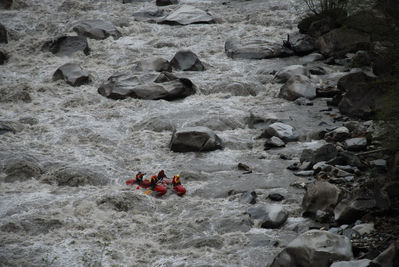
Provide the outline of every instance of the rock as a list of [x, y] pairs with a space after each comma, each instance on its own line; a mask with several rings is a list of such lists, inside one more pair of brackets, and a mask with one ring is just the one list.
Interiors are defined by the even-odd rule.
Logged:
[[54, 230], [61, 228], [64, 224], [63, 222], [56, 218], [37, 216], [38, 215], [35, 216], [21, 221], [20, 224], [24, 230], [25, 231], [29, 233], [31, 235], [43, 235], [48, 233]]
[[224, 243], [222, 238], [219, 236], [214, 237], [210, 236], [205, 236], [207, 237], [201, 237], [193, 239], [190, 240], [180, 245], [182, 249], [187, 249], [192, 247], [197, 248], [209, 247], [212, 248], [220, 250], [223, 246]]
[[1, 0], [0, 3], [0, 9], [11, 9], [11, 8], [13, 4], [13, 0]]
[[67, 63], [58, 68], [54, 74], [53, 75], [53, 79], [54, 81], [62, 79], [63, 80], [67, 83], [73, 86], [78, 86], [89, 83], [90, 82], [89, 73], [81, 68], [79, 64], [73, 63]]
[[98, 20], [84, 20], [80, 21], [73, 27], [73, 31], [74, 31], [79, 35], [94, 39], [101, 40], [105, 39], [111, 36], [115, 39], [119, 39], [121, 36], [121, 34], [115, 27], [111, 22], [107, 21], [100, 20], [96, 19]]
[[339, 28], [331, 31], [319, 37], [316, 41], [316, 46], [323, 55], [328, 57], [332, 56], [337, 57], [343, 56], [347, 53], [356, 51], [360, 49], [370, 42], [370, 36], [365, 33], [351, 29], [345, 28]]
[[31, 125], [31, 126], [33, 125], [37, 125], [39, 122], [39, 120], [33, 117], [23, 117], [19, 119], [19, 122], [25, 124]]
[[399, 182], [397, 181], [393, 181], [385, 184], [383, 188], [384, 192], [386, 192], [390, 198], [390, 199], [399, 197]]
[[297, 98], [294, 102], [296, 104], [302, 106], [313, 106], [313, 102], [308, 99], [304, 97], [299, 97], [301, 98]]
[[278, 97], [286, 99], [291, 101], [295, 100], [300, 97], [304, 97], [310, 99], [312, 99], [316, 97], [316, 88], [309, 78], [303, 75], [296, 75], [292, 77], [281, 87]]
[[383, 159], [375, 159], [377, 160], [373, 160], [369, 162], [370, 166], [374, 168], [375, 168], [382, 170], [386, 170], [387, 168], [387, 161]]
[[338, 152], [338, 153], [337, 157], [332, 159], [327, 162], [327, 164], [334, 165], [347, 165], [354, 166], [362, 170], [365, 169], [365, 165], [360, 161], [359, 157], [352, 153], [347, 151], [342, 151], [344, 152]]
[[300, 159], [301, 163], [306, 161], [311, 163], [312, 166], [318, 162], [325, 161], [327, 161], [334, 158], [338, 155], [337, 147], [333, 144], [326, 144], [314, 150], [308, 149], [304, 149], [301, 154]]
[[235, 217], [230, 217], [219, 219], [215, 222], [215, 226], [216, 230], [219, 234], [223, 234], [235, 232], [242, 232], [244, 233], [250, 231], [251, 227], [251, 223], [250, 219], [246, 216], [233, 216]]
[[30, 93], [32, 92], [32, 90], [28, 84], [20, 83], [3, 87], [0, 87], [0, 102], [5, 102], [16, 103], [21, 102], [30, 103], [32, 100]]
[[89, 55], [90, 51], [86, 38], [87, 37], [81, 36], [64, 36], [57, 38], [54, 40], [48, 41], [43, 45], [41, 50], [44, 51], [48, 51], [58, 56], [71, 56], [73, 53], [78, 52], [82, 52], [86, 55]]
[[314, 51], [315, 50], [315, 46], [314, 39], [308, 35], [299, 35], [295, 36], [289, 36], [291, 37], [289, 41], [290, 41], [291, 48], [297, 55], [302, 56], [310, 53]]
[[284, 198], [285, 197], [278, 193], [272, 193], [268, 195], [268, 198], [273, 201], [282, 201]]
[[294, 175], [303, 177], [307, 177], [312, 176], [314, 175], [314, 171], [312, 170], [305, 170], [307, 171], [302, 171], [294, 172]]
[[341, 260], [351, 260], [353, 257], [351, 241], [348, 238], [325, 231], [317, 230], [311, 230], [302, 234], [287, 245], [287, 247], [275, 257], [270, 267], [289, 267], [296, 266], [319, 267], [329, 267], [332, 262]]
[[222, 140], [213, 132], [209, 129], [205, 127], [186, 127], [188, 128], [177, 129], [173, 134], [170, 144], [170, 149], [175, 152], [201, 152], [210, 151], [222, 148]]
[[4, 172], [6, 176], [4, 180], [6, 182], [13, 182], [18, 181], [23, 182], [32, 178], [37, 179], [41, 176], [43, 172], [40, 165], [36, 161], [36, 160], [29, 157], [23, 158], [13, 158], [6, 162], [5, 165]]
[[14, 134], [15, 134], [22, 131], [24, 127], [20, 124], [16, 122], [10, 121], [0, 121], [0, 135], [3, 134], [10, 132]]
[[138, 71], [147, 71], [166, 72], [170, 72], [172, 71], [172, 67], [169, 61], [165, 59], [159, 57], [155, 58], [151, 58], [139, 61], [134, 63], [134, 65], [131, 70]]
[[352, 229], [357, 231], [360, 235], [369, 234], [375, 231], [374, 224], [375, 223], [361, 223], [363, 224], [359, 224], [352, 227]]
[[[208, 93], [209, 94], [214, 93], [218, 93], [229, 94], [233, 96], [255, 96], [260, 92], [264, 90], [264, 87], [260, 86], [256, 84], [249, 83], [239, 82], [222, 81], [217, 83], [216, 83]], [[203, 92], [206, 93], [208, 92]]]
[[141, 21], [156, 22], [156, 20], [163, 16], [164, 16], [164, 10], [156, 8], [151, 8], [147, 9], [142, 9], [138, 11], [133, 13], [135, 20]]
[[362, 259], [362, 260], [344, 261], [335, 262], [329, 267], [381, 267], [381, 265], [376, 263], [375, 262], [368, 259]]
[[351, 59], [351, 66], [358, 67], [370, 66], [371, 64], [371, 59], [369, 55], [366, 51], [360, 50], [361, 51], [357, 51], [353, 57]]
[[184, 5], [179, 8], [164, 18], [159, 20], [158, 23], [174, 25], [184, 25], [202, 23], [215, 23], [214, 19], [211, 15], [204, 11], [193, 6], [188, 5]]
[[190, 71], [201, 71], [205, 70], [205, 68], [202, 63], [198, 58], [196, 54], [189, 50], [181, 50], [183, 51], [178, 51], [173, 58], [170, 63], [173, 68], [177, 70]]
[[266, 206], [260, 205], [255, 206], [248, 209], [248, 213], [251, 219], [255, 224], [259, 223], [260, 227], [265, 228], [277, 228], [283, 225], [288, 217], [288, 212], [284, 209], [282, 205], [276, 204], [271, 204]]
[[264, 40], [254, 39], [242, 39], [235, 37], [233, 37], [226, 40], [225, 45], [225, 52], [228, 57], [235, 59], [263, 59], [280, 57], [284, 57], [288, 56], [293, 55], [293, 51], [288, 49], [284, 47], [280, 44]]
[[88, 185], [92, 185], [97, 186], [104, 185], [108, 183], [108, 178], [101, 173], [94, 172], [88, 169], [76, 167], [70, 167], [66, 166], [68, 167], [64, 167], [57, 169], [53, 170], [47, 173], [42, 177], [41, 182], [52, 184], [55, 184], [59, 186], [70, 186], [74, 187]]
[[316, 214], [317, 210], [325, 211], [330, 213], [334, 209], [338, 202], [340, 198], [341, 190], [337, 187], [327, 182], [319, 181], [314, 182], [307, 185], [306, 192], [303, 198], [302, 203], [302, 207], [304, 211], [304, 216], [312, 216]]
[[263, 234], [254, 234], [250, 233], [245, 235], [248, 237], [250, 243], [249, 244], [250, 247], [277, 247], [279, 244], [279, 242], [275, 240], [270, 240], [268, 236]]
[[108, 193], [99, 197], [96, 201], [98, 207], [103, 210], [114, 210], [118, 212], [127, 212], [130, 210], [141, 211], [143, 212], [151, 208], [149, 203], [146, 201], [144, 196], [136, 194], [134, 191], [124, 191], [116, 193]]
[[310, 54], [300, 58], [301, 63], [305, 64], [308, 63], [319, 61], [323, 60], [324, 58], [324, 56], [322, 54], [318, 53], [312, 53]]
[[348, 229], [344, 229], [343, 234], [343, 235], [347, 237], [351, 240], [355, 239], [359, 239], [361, 237], [360, 233], [355, 230], [351, 228], [346, 228]]
[[296, 75], [302, 75], [307, 76], [308, 74], [308, 72], [306, 68], [302, 65], [292, 65], [283, 68], [275, 74], [274, 80], [279, 83], [284, 83], [288, 81], [288, 80]]
[[[338, 97], [336, 96], [341, 96], [342, 92], [338, 89], [335, 87], [331, 86], [327, 86], [327, 87], [320, 88], [316, 88], [316, 96], [324, 98], [324, 97], [329, 98]], [[338, 103], [335, 105], [338, 105], [339, 101]]]
[[313, 66], [315, 67], [311, 67], [309, 70], [309, 73], [315, 75], [325, 75], [327, 73], [325, 69], [321, 67], [317, 66]]
[[5, 26], [0, 23], [0, 43], [8, 43], [8, 34], [6, 29]]
[[329, 142], [339, 142], [344, 140], [350, 136], [350, 133], [348, 128], [344, 127], [339, 127], [325, 134], [324, 139]]
[[250, 191], [243, 193], [241, 197], [240, 198], [240, 202], [250, 204], [256, 204], [256, 201], [257, 195], [255, 191]]
[[273, 148], [280, 147], [284, 147], [286, 143], [279, 138], [275, 136], [272, 136], [270, 139], [266, 140], [264, 147], [265, 151], [266, 150]]
[[363, 137], [359, 137], [357, 138], [353, 138], [345, 140], [344, 143], [345, 149], [352, 151], [357, 151], [366, 149], [367, 143], [367, 138]]
[[158, 6], [162, 6], [173, 5], [178, 4], [178, 0], [156, 0], [156, 5]]
[[1, 65], [5, 64], [8, 58], [7, 53], [1, 50], [0, 51], [0, 65]]
[[277, 122], [275, 122], [266, 127], [260, 137], [264, 137], [269, 138], [275, 136], [286, 142], [296, 141], [299, 140], [299, 136], [295, 128], [289, 125], [283, 123]]
[[358, 89], [355, 91], [359, 91], [363, 88], [368, 86], [367, 85], [375, 80], [375, 77], [369, 75], [362, 71], [358, 71], [360, 72], [356, 72], [350, 73], [341, 77], [338, 81], [337, 85], [338, 89], [339, 89], [344, 92], [350, 92], [355, 87]]
[[395, 240], [390, 246], [374, 259], [375, 262], [379, 264], [383, 267], [394, 267], [399, 266], [399, 240]]
[[251, 171], [250, 167], [248, 165], [241, 163], [239, 163], [237, 167], [238, 167], [239, 170], [243, 170], [247, 172]]
[[100, 86], [98, 90], [98, 93], [106, 97], [117, 100], [118, 99], [124, 99], [128, 97], [150, 100], [164, 99], [169, 101], [184, 98], [195, 93], [195, 86], [189, 79], [183, 78], [178, 78], [175, 76], [167, 73], [155, 74], [138, 74], [134, 71], [129, 71], [122, 73], [116, 73]]

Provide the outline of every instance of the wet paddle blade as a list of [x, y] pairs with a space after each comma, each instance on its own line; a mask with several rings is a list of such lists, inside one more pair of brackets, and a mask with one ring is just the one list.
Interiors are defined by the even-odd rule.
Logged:
[[150, 190], [148, 190], [144, 193], [147, 195], [152, 191]]

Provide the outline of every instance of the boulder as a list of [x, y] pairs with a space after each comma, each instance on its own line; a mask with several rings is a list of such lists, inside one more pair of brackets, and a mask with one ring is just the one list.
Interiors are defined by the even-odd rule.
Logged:
[[371, 260], [367, 259], [362, 259], [362, 260], [344, 261], [335, 262], [329, 267], [381, 267], [381, 265]]
[[202, 63], [199, 59], [196, 54], [189, 50], [181, 50], [183, 51], [178, 51], [174, 56], [170, 63], [173, 68], [177, 70], [188, 71], [201, 71], [205, 70], [205, 68]]
[[0, 65], [1, 65], [5, 64], [8, 58], [7, 54], [3, 51], [1, 49], [0, 51]]
[[166, 72], [170, 72], [172, 71], [172, 67], [169, 61], [165, 59], [158, 57], [154, 58], [151, 58], [142, 60], [134, 63], [134, 65], [132, 68], [133, 71], [147, 71]]
[[77, 22], [73, 29], [78, 35], [85, 36], [89, 38], [100, 40], [105, 39], [111, 36], [115, 39], [121, 38], [121, 34], [115, 27], [111, 22], [97, 19], [95, 20], [84, 20]]
[[145, 8], [147, 9], [142, 9], [138, 11], [133, 13], [134, 18], [139, 21], [156, 22], [160, 17], [164, 16], [164, 10], [156, 8]]
[[367, 138], [365, 137], [356, 137], [358, 138], [353, 138], [345, 140], [344, 145], [345, 149], [352, 151], [357, 151], [366, 149], [367, 143]]
[[61, 36], [63, 37], [59, 37], [54, 40], [48, 41], [42, 46], [41, 50], [46, 52], [48, 51], [58, 56], [71, 56], [73, 53], [78, 52], [82, 52], [86, 55], [89, 55], [90, 51], [86, 38], [87, 37], [81, 36]]
[[270, 139], [266, 140], [266, 141], [264, 145], [264, 149], [267, 150], [273, 148], [280, 147], [284, 147], [286, 143], [279, 138], [275, 136], [272, 136]]
[[304, 149], [301, 154], [300, 158], [300, 162], [310, 162], [312, 166], [317, 163], [322, 161], [326, 161], [330, 160], [334, 158], [338, 155], [337, 147], [333, 144], [326, 144], [314, 150], [308, 149]]
[[304, 97], [310, 99], [312, 99], [316, 97], [316, 87], [309, 78], [303, 75], [296, 75], [292, 77], [281, 87], [278, 97], [293, 101], [300, 97]]
[[[316, 96], [319, 97], [324, 97], [336, 99], [337, 97], [342, 98], [342, 92], [334, 86], [328, 86], [326, 87], [316, 88]], [[336, 106], [340, 103], [338, 102], [333, 106]], [[332, 100], [331, 102], [328, 103], [332, 103]]]
[[256, 204], [256, 201], [257, 195], [255, 191], [249, 191], [244, 193], [243, 193], [240, 198], [240, 202], [250, 204]]
[[302, 65], [292, 65], [283, 68], [275, 74], [274, 80], [279, 83], [285, 83], [291, 78], [297, 75], [302, 75], [307, 76], [308, 74], [308, 72], [306, 68]]
[[362, 170], [365, 169], [366, 166], [360, 161], [359, 157], [352, 153], [353, 152], [343, 151], [338, 152], [338, 153], [337, 157], [332, 159], [327, 162], [327, 164], [334, 165], [347, 165], [354, 166]]
[[67, 83], [73, 86], [78, 86], [89, 83], [90, 82], [89, 73], [85, 70], [82, 69], [79, 64], [73, 63], [67, 63], [58, 68], [54, 74], [53, 75], [53, 79], [54, 81], [62, 79], [63, 80]]
[[370, 41], [370, 36], [363, 32], [351, 29], [345, 28], [339, 28], [331, 31], [319, 37], [316, 41], [316, 46], [323, 55], [327, 57], [341, 57], [350, 52], [354, 52], [366, 46]]
[[379, 264], [383, 267], [394, 267], [399, 266], [399, 240], [395, 240], [390, 246], [374, 259], [375, 262]]
[[70, 186], [74, 187], [88, 185], [93, 185], [95, 186], [104, 185], [108, 183], [107, 177], [101, 173], [92, 171], [88, 169], [76, 167], [69, 167], [67, 166], [50, 171], [41, 178], [41, 182], [45, 183], [54, 184], [60, 186]]
[[156, 5], [158, 6], [162, 6], [173, 5], [178, 4], [178, 0], [156, 0]]
[[225, 45], [225, 52], [228, 57], [235, 59], [263, 59], [281, 57], [291, 56], [294, 52], [292, 50], [288, 49], [279, 43], [272, 42], [264, 40], [254, 39], [242, 39], [235, 37], [233, 37], [226, 40]]
[[164, 18], [159, 20], [158, 23], [174, 25], [183, 25], [203, 23], [215, 23], [214, 19], [211, 15], [204, 11], [193, 6], [188, 5], [184, 5], [179, 8]]
[[13, 2], [13, 0], [0, 0], [0, 9], [11, 9]]
[[284, 196], [278, 193], [272, 193], [268, 195], [268, 198], [273, 201], [282, 201], [284, 198]]
[[251, 222], [249, 218], [247, 216], [239, 215], [240, 216], [228, 217], [222, 218], [217, 220], [215, 223], [215, 228], [218, 233], [221, 234], [236, 232], [242, 232], [244, 233], [250, 231], [251, 227]]
[[314, 51], [315, 49], [315, 44], [314, 40], [311, 36], [307, 35], [294, 35], [289, 39], [290, 47], [297, 55], [302, 56], [310, 53]]
[[41, 167], [36, 160], [28, 157], [22, 158], [13, 158], [9, 160], [5, 163], [4, 172], [6, 175], [4, 182], [11, 182], [20, 181], [22, 182], [33, 178], [36, 179], [40, 178], [40, 177], [43, 172]]
[[138, 74], [133, 71], [129, 71], [122, 73], [117, 73], [112, 76], [98, 88], [98, 93], [106, 97], [117, 100], [118, 99], [124, 99], [128, 97], [150, 100], [157, 100], [159, 99], [172, 100], [184, 98], [195, 93], [195, 86], [189, 79], [183, 78], [178, 78], [175, 76], [168, 73], [163, 73], [159, 74], [155, 73], [143, 74]]
[[300, 106], [313, 106], [313, 102], [310, 100], [304, 97], [299, 97], [301, 98], [297, 98], [294, 102], [296, 104]]
[[170, 144], [170, 149], [175, 152], [201, 152], [210, 151], [222, 148], [222, 141], [214, 132], [209, 129], [205, 127], [189, 127], [176, 130], [173, 134]]
[[5, 26], [0, 23], [0, 43], [8, 43], [8, 34], [6, 29]]
[[270, 267], [289, 267], [296, 266], [319, 267], [329, 267], [332, 262], [341, 260], [351, 260], [353, 257], [352, 246], [350, 240], [346, 237], [325, 231], [317, 230], [311, 230], [302, 234], [287, 245], [288, 246], [276, 256]]
[[317, 66], [313, 66], [315, 67], [311, 67], [309, 70], [309, 73], [315, 75], [323, 75], [327, 74], [326, 70], [324, 68]]
[[339, 127], [325, 134], [324, 138], [326, 141], [333, 142], [339, 142], [344, 140], [350, 136], [350, 133], [348, 128], [341, 126], [343, 127]]
[[302, 201], [302, 205], [304, 212], [304, 216], [314, 216], [318, 210], [329, 212], [333, 213], [332, 212], [340, 199], [341, 190], [337, 187], [327, 182], [321, 181], [316, 181], [307, 185], [305, 194]]
[[286, 221], [288, 217], [288, 212], [284, 209], [282, 205], [276, 204], [272, 204], [268, 205], [259, 205], [252, 207], [248, 209], [248, 213], [252, 221], [257, 225], [263, 228], [277, 228], [283, 225]]
[[105, 194], [100, 196], [96, 201], [98, 207], [103, 210], [114, 210], [118, 212], [126, 212], [130, 210], [142, 211], [143, 212], [146, 210], [151, 209], [151, 204], [148, 203], [143, 196], [137, 194], [133, 191], [124, 191], [122, 192]]
[[375, 223], [361, 223], [363, 224], [358, 224], [352, 227], [352, 229], [356, 230], [360, 235], [369, 234], [375, 231], [374, 224]]
[[314, 171], [312, 170], [304, 170], [295, 172], [294, 173], [295, 176], [305, 177], [309, 177], [314, 175]]
[[305, 64], [308, 63], [319, 61], [323, 60], [324, 58], [324, 56], [322, 54], [318, 53], [311, 53], [311, 54], [304, 56], [300, 58], [301, 63]]
[[299, 140], [299, 136], [295, 128], [289, 125], [279, 122], [275, 122], [266, 127], [263, 131], [261, 135], [261, 137], [271, 138], [271, 137], [275, 136], [279, 138], [285, 142], [297, 141]]

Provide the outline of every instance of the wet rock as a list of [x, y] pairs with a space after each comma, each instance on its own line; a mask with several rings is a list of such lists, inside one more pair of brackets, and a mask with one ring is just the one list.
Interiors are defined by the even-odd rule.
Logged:
[[301, 163], [299, 162], [295, 162], [293, 163], [286, 168], [289, 170], [294, 171], [299, 170], [299, 169], [301, 165]]
[[362, 260], [344, 261], [335, 262], [329, 267], [381, 267], [381, 265], [375, 262], [368, 259], [362, 259]]
[[150, 205], [146, 203], [144, 198], [133, 191], [124, 192], [115, 194], [107, 194], [102, 196], [98, 199], [96, 201], [97, 206], [102, 209], [111, 209], [120, 212], [126, 212], [130, 210], [135, 210], [144, 211], [149, 209]]
[[306, 68], [302, 65], [292, 65], [290, 66], [284, 67], [275, 74], [274, 80], [279, 83], [284, 83], [288, 81], [288, 80], [296, 75], [302, 75], [307, 76], [308, 74], [308, 72]]
[[300, 171], [294, 172], [294, 175], [297, 176], [305, 177], [309, 177], [314, 175], [314, 171], [312, 170], [307, 170], [303, 171]]
[[[319, 97], [325, 97], [329, 98], [336, 97], [340, 96], [342, 93], [340, 90], [335, 87], [331, 86], [326, 86], [328, 87], [316, 88], [316, 96]], [[338, 105], [338, 102], [337, 104], [334, 105]]]
[[316, 88], [309, 78], [303, 75], [296, 75], [292, 77], [281, 87], [278, 97], [286, 99], [291, 101], [295, 100], [300, 97], [304, 97], [310, 99], [312, 99], [316, 97]]
[[5, 64], [8, 58], [8, 56], [5, 51], [0, 50], [0, 65], [1, 65]]
[[394, 198], [399, 197], [399, 182], [395, 181], [391, 181], [393, 182], [388, 182], [383, 188], [383, 189], [388, 195], [391, 199]]
[[213, 236], [209, 236], [205, 237], [202, 237], [193, 239], [182, 244], [181, 247], [184, 249], [191, 248], [189, 247], [199, 248], [208, 247], [216, 249], [220, 249], [222, 248], [224, 243], [222, 238], [219, 236], [211, 237]]
[[299, 97], [301, 98], [297, 98], [294, 102], [295, 102], [295, 104], [302, 106], [313, 106], [313, 102], [308, 99], [304, 97]]
[[58, 169], [52, 170], [45, 174], [41, 180], [44, 183], [55, 184], [59, 186], [70, 186], [74, 187], [88, 185], [92, 185], [97, 186], [104, 185], [108, 183], [107, 177], [100, 173], [94, 172], [88, 169], [76, 167], [63, 167]]
[[354, 166], [362, 170], [366, 167], [365, 166], [360, 160], [359, 157], [352, 153], [353, 152], [344, 151], [340, 151], [336, 157], [328, 161], [327, 160], [327, 164], [334, 165], [347, 165]]
[[399, 241], [397, 240], [396, 240], [384, 251], [374, 259], [375, 262], [379, 264], [383, 267], [394, 267], [399, 266]]
[[54, 230], [61, 228], [64, 224], [63, 222], [56, 218], [47, 217], [43, 216], [37, 216], [35, 217], [26, 219], [20, 222], [20, 223], [24, 230], [25, 231], [32, 235], [35, 235], [46, 234]]
[[138, 11], [133, 13], [135, 20], [141, 21], [156, 22], [156, 20], [163, 16], [164, 16], [164, 10], [156, 8], [150, 8], [146, 9], [142, 9]]
[[173, 68], [177, 70], [190, 71], [201, 71], [205, 70], [205, 68], [202, 63], [199, 59], [196, 54], [189, 50], [181, 50], [183, 51], [178, 51], [174, 56], [170, 63]]
[[317, 66], [313, 66], [315, 67], [311, 67], [309, 70], [309, 73], [315, 75], [325, 75], [327, 73], [325, 69], [321, 67]]
[[387, 161], [383, 159], [375, 159], [377, 160], [373, 160], [369, 162], [370, 166], [374, 168], [376, 168], [380, 170], [385, 171], [387, 168]]
[[324, 58], [324, 56], [322, 54], [318, 53], [314, 53], [310, 54], [300, 58], [301, 63], [305, 64], [308, 63], [319, 61], [323, 60]]
[[73, 63], [67, 63], [58, 68], [54, 74], [53, 75], [53, 81], [60, 80], [60, 79], [73, 86], [78, 86], [89, 83], [90, 82], [89, 73], [85, 70], [81, 68], [79, 64]]
[[273, 148], [280, 147], [284, 147], [286, 143], [279, 138], [275, 136], [272, 136], [270, 139], [266, 140], [266, 141], [264, 145], [264, 149], [267, 150]]
[[239, 170], [243, 170], [248, 172], [251, 171], [250, 167], [248, 165], [241, 163], [239, 163], [237, 167], [238, 167]]
[[350, 133], [348, 128], [344, 127], [339, 127], [325, 134], [324, 138], [326, 141], [333, 142], [339, 142], [344, 140], [350, 136]]
[[0, 24], [0, 43], [8, 43], [8, 34], [6, 29], [4, 25]]
[[314, 39], [308, 35], [301, 35], [297, 34], [299, 35], [290, 36], [290, 47], [296, 54], [300, 56], [308, 54], [312, 52], [316, 49]]
[[271, 240], [267, 238], [269, 237], [263, 234], [247, 234], [247, 236], [249, 239], [249, 246], [252, 247], [274, 247], [278, 246], [279, 242], [275, 240]]
[[278, 193], [272, 193], [268, 195], [268, 198], [273, 201], [282, 201], [284, 198], [285, 197]]
[[351, 228], [346, 228], [348, 229], [344, 229], [343, 234], [343, 235], [347, 237], [351, 240], [355, 239], [359, 239], [361, 236], [361, 234], [355, 230]]
[[250, 191], [243, 193], [241, 197], [240, 198], [240, 202], [250, 204], [256, 204], [256, 201], [257, 195], [255, 191]]
[[237, 216], [235, 217], [223, 218], [217, 221], [215, 224], [216, 231], [220, 234], [224, 234], [234, 232], [246, 232], [250, 231], [251, 227], [251, 222], [247, 216]]
[[158, 6], [162, 6], [173, 5], [178, 4], [178, 0], [156, 0], [156, 5]]
[[5, 163], [4, 173], [7, 175], [4, 181], [6, 182], [25, 181], [33, 178], [37, 179], [41, 176], [43, 172], [40, 165], [38, 164], [36, 160], [29, 157], [25, 158], [13, 158], [9, 160]]
[[111, 22], [107, 21], [100, 20], [96, 19], [98, 20], [84, 20], [80, 21], [73, 27], [73, 31], [74, 31], [79, 35], [94, 39], [101, 40], [105, 39], [111, 36], [115, 39], [121, 38], [121, 34], [115, 27]]
[[369, 54], [365, 51], [360, 50], [362, 51], [357, 51], [353, 57], [351, 59], [351, 65], [354, 66], [359, 67], [370, 66], [371, 64], [371, 60]]
[[214, 132], [209, 129], [205, 127], [190, 127], [178, 129], [174, 132], [170, 144], [170, 149], [175, 152], [201, 152], [210, 151], [222, 148], [222, 141]]
[[357, 231], [360, 235], [369, 234], [374, 231], [375, 231], [374, 224], [375, 223], [361, 223], [363, 224], [359, 224], [352, 227], [352, 229]]
[[242, 39], [235, 37], [233, 37], [226, 40], [225, 45], [225, 52], [228, 57], [235, 59], [235, 58], [246, 59], [262, 59], [291, 56], [294, 52], [284, 47], [278, 43], [274, 43], [269, 41], [256, 39]]
[[270, 267], [287, 267], [296, 266], [319, 267], [329, 267], [332, 262], [341, 260], [351, 260], [353, 257], [351, 242], [348, 238], [325, 231], [315, 230], [311, 230], [302, 234], [297, 238], [288, 244], [286, 248], [276, 256]]
[[278, 228], [284, 224], [288, 217], [288, 212], [284, 209], [282, 205], [275, 204], [271, 204], [266, 206], [262, 205], [255, 206], [248, 209], [248, 213], [251, 219], [255, 224], [263, 228]]
[[367, 143], [367, 138], [363, 137], [360, 137], [356, 138], [346, 139], [344, 143], [345, 149], [352, 151], [357, 151], [366, 149]]
[[167, 75], [172, 71], [172, 67], [169, 61], [165, 59], [159, 57], [155, 58], [151, 58], [139, 61], [134, 63], [134, 65], [131, 70], [138, 71], [149, 71], [164, 72], [168, 72], [164, 74]]
[[176, 76], [163, 73], [159, 74], [138, 74], [135, 72], [130, 71], [122, 73], [117, 73], [112, 76], [98, 88], [98, 93], [106, 97], [117, 100], [118, 99], [124, 99], [128, 97], [150, 100], [154, 100], [163, 99], [171, 101], [172, 100], [184, 98], [195, 93], [195, 86], [189, 79], [183, 78], [177, 78]]
[[13, 2], [13, 0], [1, 0], [0, 3], [0, 9], [11, 9]]
[[21, 83], [19, 84], [12, 85], [1, 87], [0, 88], [0, 102], [9, 102], [14, 103], [21, 102], [30, 103], [32, 100], [30, 93], [31, 93], [32, 89], [28, 84]]
[[[260, 86], [255, 84], [240, 82], [229, 82], [223, 81], [214, 85], [213, 89], [208, 93], [226, 93], [235, 96], [256, 96], [259, 92], [264, 90], [265, 89]], [[206, 93], [208, 92], [203, 92]]]
[[81, 36], [61, 36], [63, 37], [59, 37], [54, 40], [48, 41], [43, 45], [41, 50], [46, 52], [48, 51], [58, 56], [71, 56], [73, 53], [78, 52], [82, 52], [86, 55], [89, 55], [90, 51], [86, 38], [87, 37]]
[[32, 125], [30, 126], [35, 125], [39, 123], [39, 120], [33, 117], [23, 117], [19, 119], [19, 122], [25, 124]]
[[11, 133], [15, 134], [16, 132], [16, 131], [9, 123], [1, 122], [0, 123], [0, 135], [2, 134]]
[[307, 185], [306, 192], [304, 196], [302, 201], [302, 205], [304, 212], [304, 216], [311, 216], [316, 214], [317, 210], [325, 211], [328, 212], [332, 212], [334, 208], [337, 204], [340, 198], [341, 190], [337, 187], [327, 182], [316, 181]]
[[300, 159], [301, 163], [306, 161], [311, 163], [312, 166], [318, 162], [331, 160], [331, 159], [335, 158], [338, 154], [337, 147], [333, 144], [326, 144], [314, 150], [310, 149], [304, 149], [301, 154]]
[[279, 138], [285, 142], [290, 142], [299, 140], [299, 136], [295, 128], [287, 124], [282, 123], [278, 122], [275, 122], [266, 127], [263, 131], [261, 135], [261, 137], [271, 138], [271, 137], [275, 136]]
[[158, 21], [158, 23], [168, 24], [173, 25], [184, 25], [202, 23], [215, 23], [214, 19], [211, 15], [204, 11], [193, 6], [187, 5], [183, 5], [178, 9], [173, 12], [164, 18]]

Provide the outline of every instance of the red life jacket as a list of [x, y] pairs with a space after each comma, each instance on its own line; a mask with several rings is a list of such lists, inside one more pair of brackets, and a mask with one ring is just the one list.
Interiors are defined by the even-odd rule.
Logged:
[[174, 175], [172, 182], [172, 184], [176, 186], [177, 185], [181, 185], [181, 182], [179, 177], [175, 176]]

